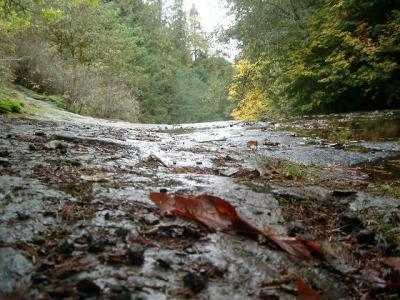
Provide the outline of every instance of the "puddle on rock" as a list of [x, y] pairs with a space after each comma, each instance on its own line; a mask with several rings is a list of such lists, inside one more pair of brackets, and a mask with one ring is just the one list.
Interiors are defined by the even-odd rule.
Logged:
[[395, 180], [400, 181], [400, 155], [395, 157], [390, 157], [377, 160], [373, 162], [364, 163], [359, 166], [366, 171], [370, 176], [373, 181], [390, 180]]
[[296, 121], [296, 127], [289, 124], [283, 124], [278, 130], [288, 130], [296, 132], [299, 136], [317, 138], [336, 143], [346, 143], [350, 141], [366, 141], [371, 142], [398, 141], [400, 138], [400, 111], [392, 111], [388, 112], [358, 113], [353, 114], [325, 116], [315, 116], [305, 119], [300, 122]]

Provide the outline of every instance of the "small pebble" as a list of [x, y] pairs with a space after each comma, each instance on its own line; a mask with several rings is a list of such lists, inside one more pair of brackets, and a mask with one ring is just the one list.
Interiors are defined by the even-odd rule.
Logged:
[[123, 239], [125, 239], [129, 232], [129, 230], [125, 228], [117, 228], [115, 232], [115, 234], [119, 237]]
[[81, 279], [76, 285], [77, 291], [86, 294], [91, 294], [96, 295], [94, 294], [99, 294], [101, 290], [100, 287], [91, 280], [89, 279]]
[[360, 219], [354, 216], [344, 215], [341, 219], [340, 224], [341, 230], [346, 233], [350, 233], [351, 232], [362, 227], [362, 223]]
[[0, 157], [6, 157], [10, 156], [10, 152], [7, 150], [0, 150]]
[[59, 247], [59, 251], [62, 253], [67, 254], [71, 254], [75, 249], [75, 248], [74, 244], [68, 241], [66, 241]]
[[171, 263], [168, 261], [164, 259], [157, 259], [157, 264], [163, 269], [170, 269], [171, 267]]
[[142, 248], [137, 248], [135, 249], [128, 249], [127, 254], [127, 260], [129, 265], [135, 266], [139, 266], [143, 265], [145, 258], [144, 259], [144, 254], [145, 250]]
[[95, 240], [91, 240], [89, 245], [88, 250], [91, 253], [97, 253], [102, 252], [105, 248], [105, 241], [101, 239], [93, 239]]
[[131, 298], [131, 293], [129, 292], [122, 292], [120, 293], [119, 293], [111, 295], [109, 299], [112, 300], [130, 300]]
[[31, 217], [27, 214], [22, 212], [16, 212], [17, 216], [17, 219], [21, 221], [25, 221], [29, 219]]
[[38, 284], [48, 281], [48, 279], [45, 275], [41, 274], [36, 274], [32, 275], [31, 279], [32, 283], [37, 284]]
[[366, 230], [361, 230], [357, 235], [357, 239], [360, 244], [367, 245], [371, 245], [375, 244], [375, 232], [371, 231], [372, 230], [364, 229]]
[[47, 135], [45, 133], [41, 131], [38, 131], [34, 133], [35, 136], [39, 136], [43, 137]]
[[7, 167], [11, 166], [11, 164], [9, 160], [5, 158], [0, 157], [0, 166]]
[[150, 225], [155, 225], [159, 223], [160, 221], [155, 215], [151, 214], [148, 214], [144, 216], [144, 220], [143, 218], [145, 224]]
[[37, 151], [37, 149], [35, 145], [31, 144], [28, 146], [29, 151], [34, 152], [32, 151]]
[[184, 286], [190, 288], [193, 292], [197, 293], [201, 291], [206, 287], [206, 283], [204, 279], [200, 276], [195, 273], [192, 272], [188, 272], [183, 278], [183, 282]]

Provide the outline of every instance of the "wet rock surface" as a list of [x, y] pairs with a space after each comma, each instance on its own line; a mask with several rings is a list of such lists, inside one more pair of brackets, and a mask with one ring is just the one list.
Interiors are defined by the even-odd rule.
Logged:
[[10, 293], [26, 288], [30, 286], [30, 278], [33, 267], [32, 263], [26, 258], [17, 251], [11, 248], [0, 248], [0, 291], [6, 294]]
[[[230, 122], [178, 125], [140, 125], [94, 119], [56, 110], [48, 104], [27, 99], [41, 109], [40, 114], [18, 117], [0, 116], [0, 266], [0, 294], [19, 293], [22, 297], [38, 299], [82, 298], [113, 299], [178, 299], [188, 297], [220, 299], [255, 299], [267, 296], [273, 299], [296, 299], [296, 286], [290, 283], [270, 284], [288, 276], [299, 276], [321, 294], [324, 299], [359, 298], [365, 296], [390, 297], [398, 295], [398, 286], [392, 284], [391, 267], [380, 263], [380, 257], [398, 257], [400, 252], [399, 229], [400, 213], [398, 163], [400, 143], [393, 132], [387, 140], [358, 139], [349, 135], [346, 141], [304, 133], [311, 127], [328, 127], [333, 117], [323, 117], [319, 120], [295, 120], [280, 124], [269, 122], [247, 123]], [[269, 227], [281, 234], [303, 237], [320, 242], [326, 258], [309, 261], [301, 261], [288, 255], [262, 240], [256, 241], [243, 236], [211, 231], [199, 224], [179, 218], [162, 216], [149, 198], [149, 191], [196, 195], [207, 193], [226, 199], [244, 216], [260, 227]], [[378, 119], [388, 114], [395, 119], [399, 112], [371, 113], [363, 118]], [[362, 116], [340, 115], [347, 123]]]

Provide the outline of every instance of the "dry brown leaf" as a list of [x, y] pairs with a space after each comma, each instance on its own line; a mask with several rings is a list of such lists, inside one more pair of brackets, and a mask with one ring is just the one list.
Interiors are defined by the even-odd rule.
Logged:
[[304, 259], [311, 259], [314, 252], [320, 254], [320, 248], [318, 244], [314, 242], [310, 242], [298, 237], [294, 238], [274, 235], [268, 230], [264, 230], [260, 229], [236, 212], [235, 208], [228, 202], [218, 197], [209, 195], [203, 195], [192, 197], [185, 197], [177, 195], [168, 195], [164, 193], [150, 193], [151, 200], [158, 206], [162, 213], [170, 214], [195, 220], [215, 230], [232, 231], [255, 235], [261, 234], [281, 249], [294, 256]]
[[304, 282], [301, 278], [297, 278], [296, 281], [298, 292], [299, 297], [304, 300], [320, 300], [321, 298], [321, 296], [317, 292]]
[[256, 140], [248, 140], [246, 144], [247, 148], [257, 148], [258, 144], [258, 141]]
[[400, 257], [385, 257], [381, 259], [382, 263], [391, 268], [395, 271], [399, 273], [400, 275]]
[[86, 270], [86, 269], [88, 265], [88, 261], [86, 259], [82, 258], [83, 259], [77, 259], [70, 261], [68, 261], [62, 264], [55, 266], [55, 267], [51, 272], [52, 276], [56, 278], [65, 278], [70, 276], [76, 273]]

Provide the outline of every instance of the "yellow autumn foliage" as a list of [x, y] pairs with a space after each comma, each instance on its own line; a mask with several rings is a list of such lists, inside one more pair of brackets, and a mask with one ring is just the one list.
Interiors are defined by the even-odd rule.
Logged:
[[257, 120], [263, 117], [267, 111], [267, 99], [265, 91], [262, 86], [261, 81], [262, 75], [262, 71], [259, 63], [252, 63], [245, 59], [237, 61], [234, 65], [234, 69], [236, 73], [233, 79], [233, 81], [229, 88], [229, 99], [237, 103], [237, 105], [231, 114], [232, 117], [238, 120], [247, 120], [252, 121]]

